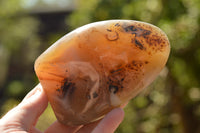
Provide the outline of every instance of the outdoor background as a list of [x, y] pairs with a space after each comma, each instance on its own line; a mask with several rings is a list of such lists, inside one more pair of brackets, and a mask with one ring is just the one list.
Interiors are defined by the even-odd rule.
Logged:
[[[151, 23], [161, 28], [168, 35], [171, 45], [171, 53], [167, 65], [155, 81], [141, 94], [132, 100], [125, 109], [125, 119], [115, 133], [200, 133], [200, 42], [200, 0], [70, 0], [0, 0], [0, 116], [2, 116], [10, 109], [17, 105], [23, 98], [38, 82], [37, 78], [34, 71], [34, 62], [40, 54], [58, 39], [70, 31], [85, 24], [96, 21], [114, 19], [126, 19], [137, 20]], [[50, 107], [48, 108], [39, 120], [37, 127], [42, 130], [46, 128], [55, 121], [55, 117]]]

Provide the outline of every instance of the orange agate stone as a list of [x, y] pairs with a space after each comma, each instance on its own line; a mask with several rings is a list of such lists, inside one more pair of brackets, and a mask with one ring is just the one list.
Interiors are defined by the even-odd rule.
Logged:
[[170, 51], [170, 47], [168, 39], [164, 32], [158, 28], [150, 24], [142, 22], [130, 20], [108, 20], [89, 24], [81, 27], [69, 33], [56, 42], [41, 55], [38, 58], [35, 63], [35, 70], [41, 84], [46, 93], [57, 118], [61, 123], [69, 125], [77, 125], [86, 124], [97, 120], [101, 118], [112, 109], [120, 106], [134, 97], [152, 82], [166, 64]]

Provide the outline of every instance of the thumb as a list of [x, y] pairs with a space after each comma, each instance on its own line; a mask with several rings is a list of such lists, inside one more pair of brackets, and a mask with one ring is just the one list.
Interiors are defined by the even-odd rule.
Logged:
[[5, 123], [9, 123], [8, 125], [12, 126], [12, 128], [16, 126], [16, 128], [29, 132], [31, 129], [36, 123], [39, 117], [43, 112], [46, 108], [48, 103], [47, 97], [45, 93], [40, 84], [39, 84], [30, 92], [27, 95], [21, 103], [16, 107], [7, 113], [2, 119], [4, 122]]

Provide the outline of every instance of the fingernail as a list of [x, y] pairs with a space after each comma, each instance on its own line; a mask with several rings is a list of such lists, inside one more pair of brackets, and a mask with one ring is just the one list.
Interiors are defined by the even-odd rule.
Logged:
[[38, 87], [34, 95], [35, 96], [36, 96], [40, 95], [42, 90], [39, 88]]
[[36, 89], [32, 96], [29, 97], [29, 99], [36, 98], [41, 95], [42, 91], [41, 87], [38, 85], [37, 87], [36, 85]]
[[41, 86], [40, 83], [37, 87], [37, 89], [35, 95], [40, 95], [42, 92], [43, 91]]

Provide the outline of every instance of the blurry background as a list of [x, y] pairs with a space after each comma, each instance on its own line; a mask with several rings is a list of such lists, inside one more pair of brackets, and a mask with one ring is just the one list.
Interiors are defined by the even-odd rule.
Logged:
[[[200, 0], [0, 0], [0, 116], [4, 115], [7, 111], [17, 105], [22, 99], [38, 82], [34, 72], [34, 61], [41, 53], [58, 39], [70, 31], [82, 25], [96, 21], [112, 19], [128, 19], [144, 21], [151, 23], [161, 28], [168, 36], [171, 43], [171, 54], [167, 65], [156, 80], [141, 94], [132, 100], [125, 109], [126, 114], [123, 122], [115, 133], [200, 133], [200, 42]], [[37, 127], [42, 130], [48, 127], [56, 119], [50, 107], [48, 108], [39, 120]]]

